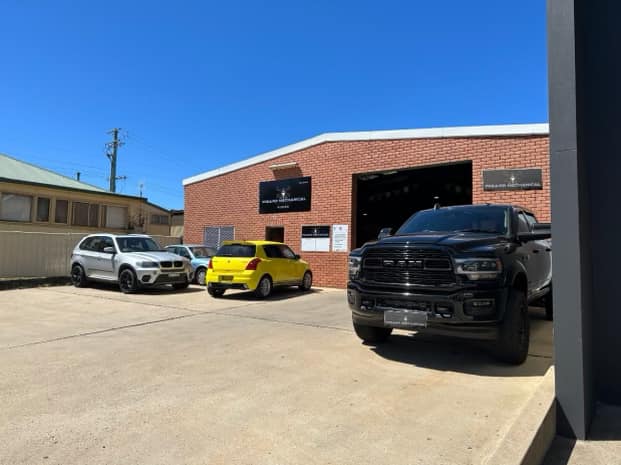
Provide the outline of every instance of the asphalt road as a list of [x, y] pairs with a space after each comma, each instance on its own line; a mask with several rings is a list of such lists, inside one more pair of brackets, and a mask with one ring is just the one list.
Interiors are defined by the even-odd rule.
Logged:
[[532, 337], [530, 356], [525, 364], [516, 368], [495, 362], [484, 350], [468, 343], [396, 332], [387, 344], [375, 347], [362, 344], [353, 332], [343, 290], [320, 289], [304, 294], [296, 290], [277, 292], [269, 301], [258, 301], [243, 293], [228, 294], [222, 299], [212, 299], [202, 288], [192, 287], [185, 292], [155, 291], [125, 296], [112, 287], [77, 289], [65, 286], [0, 291], [0, 464], [163, 464], [432, 464], [476, 464], [490, 455], [534, 391], [552, 361], [551, 323], [544, 321], [541, 310], [531, 309]]

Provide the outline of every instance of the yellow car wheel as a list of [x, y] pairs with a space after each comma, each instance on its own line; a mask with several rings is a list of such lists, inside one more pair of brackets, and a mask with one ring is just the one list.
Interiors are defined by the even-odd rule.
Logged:
[[312, 283], [312, 274], [310, 271], [306, 271], [304, 274], [301, 285], [298, 287], [303, 291], [308, 291], [311, 289]]
[[271, 294], [272, 290], [272, 280], [268, 275], [264, 275], [260, 280], [254, 292], [257, 297], [263, 299], [267, 298]]

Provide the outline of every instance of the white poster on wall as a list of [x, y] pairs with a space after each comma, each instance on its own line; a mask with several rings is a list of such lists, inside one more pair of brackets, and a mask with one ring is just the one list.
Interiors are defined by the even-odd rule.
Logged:
[[348, 252], [348, 225], [332, 225], [332, 252]]

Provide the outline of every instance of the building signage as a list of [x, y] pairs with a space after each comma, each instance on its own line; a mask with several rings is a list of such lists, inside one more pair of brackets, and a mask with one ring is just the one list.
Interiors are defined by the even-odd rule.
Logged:
[[279, 213], [309, 211], [311, 208], [311, 177], [301, 177], [281, 180], [260, 182], [259, 187], [259, 213]]
[[332, 225], [332, 252], [348, 252], [348, 225]]
[[328, 252], [330, 249], [330, 225], [321, 225], [319, 226], [302, 226], [301, 251], [315, 251]]
[[505, 169], [483, 170], [483, 189], [487, 191], [512, 190], [539, 190], [543, 189], [542, 174], [542, 170], [537, 168], [527, 168], [525, 169]]

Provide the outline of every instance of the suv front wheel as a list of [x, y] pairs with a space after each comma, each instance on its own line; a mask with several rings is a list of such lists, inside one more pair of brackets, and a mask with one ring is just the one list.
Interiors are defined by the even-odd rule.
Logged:
[[86, 287], [88, 282], [86, 276], [85, 272], [81, 265], [77, 264], [73, 264], [71, 271], [71, 278], [72, 284], [76, 287], [80, 288], [82, 287]]
[[124, 293], [131, 293], [136, 291], [138, 287], [137, 277], [134, 271], [129, 268], [125, 268], [120, 272], [119, 277], [119, 286], [120, 290]]

